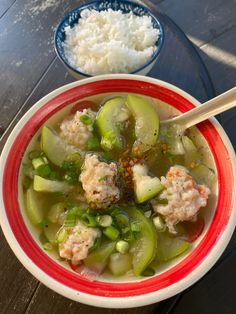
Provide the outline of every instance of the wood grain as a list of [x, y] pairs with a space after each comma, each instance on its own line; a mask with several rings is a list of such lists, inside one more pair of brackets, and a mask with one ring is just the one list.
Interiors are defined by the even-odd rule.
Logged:
[[[9, 122], [14, 116], [52, 61], [55, 56], [53, 45], [53, 39], [54, 29], [64, 14], [74, 8], [78, 5], [78, 1], [74, 0], [69, 1], [59, 0], [56, 2], [56, 6], [49, 7], [44, 9], [42, 1], [26, 0], [16, 1], [14, 5], [8, 10], [7, 15], [0, 20], [0, 62], [1, 66], [0, 79], [0, 96], [1, 102], [0, 113], [1, 119], [0, 124], [0, 128], [5, 129]], [[82, 4], [84, 1], [80, 1]]]
[[28, 272], [20, 263], [16, 258], [11, 250], [4, 237], [0, 229], [0, 279], [0, 312], [4, 314], [17, 313], [24, 313], [25, 306], [27, 305], [31, 298], [39, 282], [32, 276]]
[[143, 314], [149, 314], [153, 312], [157, 307], [156, 305], [151, 305], [143, 307], [128, 309], [119, 309], [121, 310], [114, 309], [110, 309], [100, 308], [89, 306], [74, 302], [59, 295], [53, 292], [41, 284], [36, 291], [25, 313], [28, 314], [40, 313], [47, 314], [53, 314], [64, 313], [75, 314], [79, 313], [86, 314]]
[[17, 0], [1, 0], [0, 5], [0, 17], [1, 19], [4, 15], [15, 2]]

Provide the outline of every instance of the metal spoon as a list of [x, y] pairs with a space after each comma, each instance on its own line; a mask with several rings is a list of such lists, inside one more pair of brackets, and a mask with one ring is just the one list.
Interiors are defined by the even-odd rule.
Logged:
[[213, 116], [230, 109], [236, 106], [236, 86], [226, 92], [212, 99], [193, 109], [185, 113], [173, 118], [161, 121], [161, 124], [167, 127], [174, 124], [180, 126], [181, 129], [184, 130], [201, 122]]

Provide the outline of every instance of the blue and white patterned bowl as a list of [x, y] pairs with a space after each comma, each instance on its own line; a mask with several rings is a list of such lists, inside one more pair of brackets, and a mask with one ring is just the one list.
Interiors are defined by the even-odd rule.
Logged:
[[139, 4], [130, 1], [108, 0], [102, 0], [100, 1], [96, 1], [82, 5], [70, 12], [62, 19], [57, 28], [55, 32], [54, 40], [54, 44], [55, 50], [59, 58], [68, 70], [76, 79], [80, 79], [84, 77], [90, 77], [91, 75], [86, 74], [78, 70], [71, 66], [68, 60], [65, 55], [64, 50], [63, 43], [65, 40], [65, 27], [69, 26], [72, 27], [77, 24], [80, 17], [80, 13], [85, 9], [101, 11], [105, 11], [109, 9], [120, 10], [124, 13], [128, 13], [131, 11], [135, 14], [139, 16], [147, 15], [151, 17], [154, 28], [158, 29], [160, 34], [157, 40], [156, 44], [157, 48], [154, 53], [152, 57], [146, 64], [130, 73], [135, 74], [146, 75], [151, 69], [154, 65], [160, 53], [164, 40], [164, 33], [163, 28], [161, 24], [155, 16], [151, 13], [149, 9]]

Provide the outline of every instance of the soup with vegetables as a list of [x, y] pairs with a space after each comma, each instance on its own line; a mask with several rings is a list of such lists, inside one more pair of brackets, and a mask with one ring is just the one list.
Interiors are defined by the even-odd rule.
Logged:
[[155, 274], [157, 266], [165, 264], [188, 251], [203, 231], [205, 223], [211, 209], [214, 192], [215, 175], [207, 146], [200, 142], [195, 129], [188, 130], [182, 135], [177, 126], [167, 127], [160, 126], [160, 116], [165, 115], [166, 107], [160, 108], [150, 99], [132, 94], [123, 94], [115, 97], [106, 97], [83, 101], [72, 107], [71, 111], [54, 123], [42, 125], [39, 138], [35, 141], [24, 159], [22, 170], [22, 182], [25, 199], [25, 207], [29, 220], [39, 231], [39, 236], [43, 249], [57, 255], [60, 260], [68, 262], [72, 269], [90, 278], [96, 279], [105, 272], [113, 276], [121, 276], [127, 274], [134, 276], [151, 276]]

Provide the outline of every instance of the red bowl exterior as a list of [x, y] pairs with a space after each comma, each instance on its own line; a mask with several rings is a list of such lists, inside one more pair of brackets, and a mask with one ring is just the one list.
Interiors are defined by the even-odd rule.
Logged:
[[218, 174], [218, 198], [215, 213], [210, 226], [203, 238], [193, 251], [176, 265], [160, 274], [148, 279], [139, 282], [113, 283], [99, 281], [93, 282], [82, 277], [78, 274], [67, 269], [57, 263], [46, 254], [43, 251], [34, 240], [28, 230], [24, 222], [19, 205], [18, 198], [18, 187], [19, 171], [23, 155], [30, 141], [38, 129], [54, 114], [69, 104], [89, 96], [95, 95], [108, 92], [120, 92], [135, 93], [159, 99], [171, 105], [181, 111], [186, 112], [194, 107], [193, 103], [177, 93], [165, 87], [147, 82], [137, 80], [121, 79], [103, 80], [92, 82], [72, 88], [62, 93], [50, 100], [33, 114], [18, 134], [15, 139], [5, 165], [3, 179], [3, 200], [8, 220], [15, 237], [25, 253], [31, 260], [36, 265], [50, 277], [63, 284], [76, 290], [76, 291], [98, 296], [115, 297], [138, 296], [166, 288], [184, 278], [202, 263], [216, 244], [222, 233], [225, 229], [229, 220], [233, 206], [233, 192], [234, 188], [233, 171], [228, 151], [220, 135], [211, 122], [207, 121], [198, 125], [198, 128], [206, 140], [211, 150], [216, 166]]

